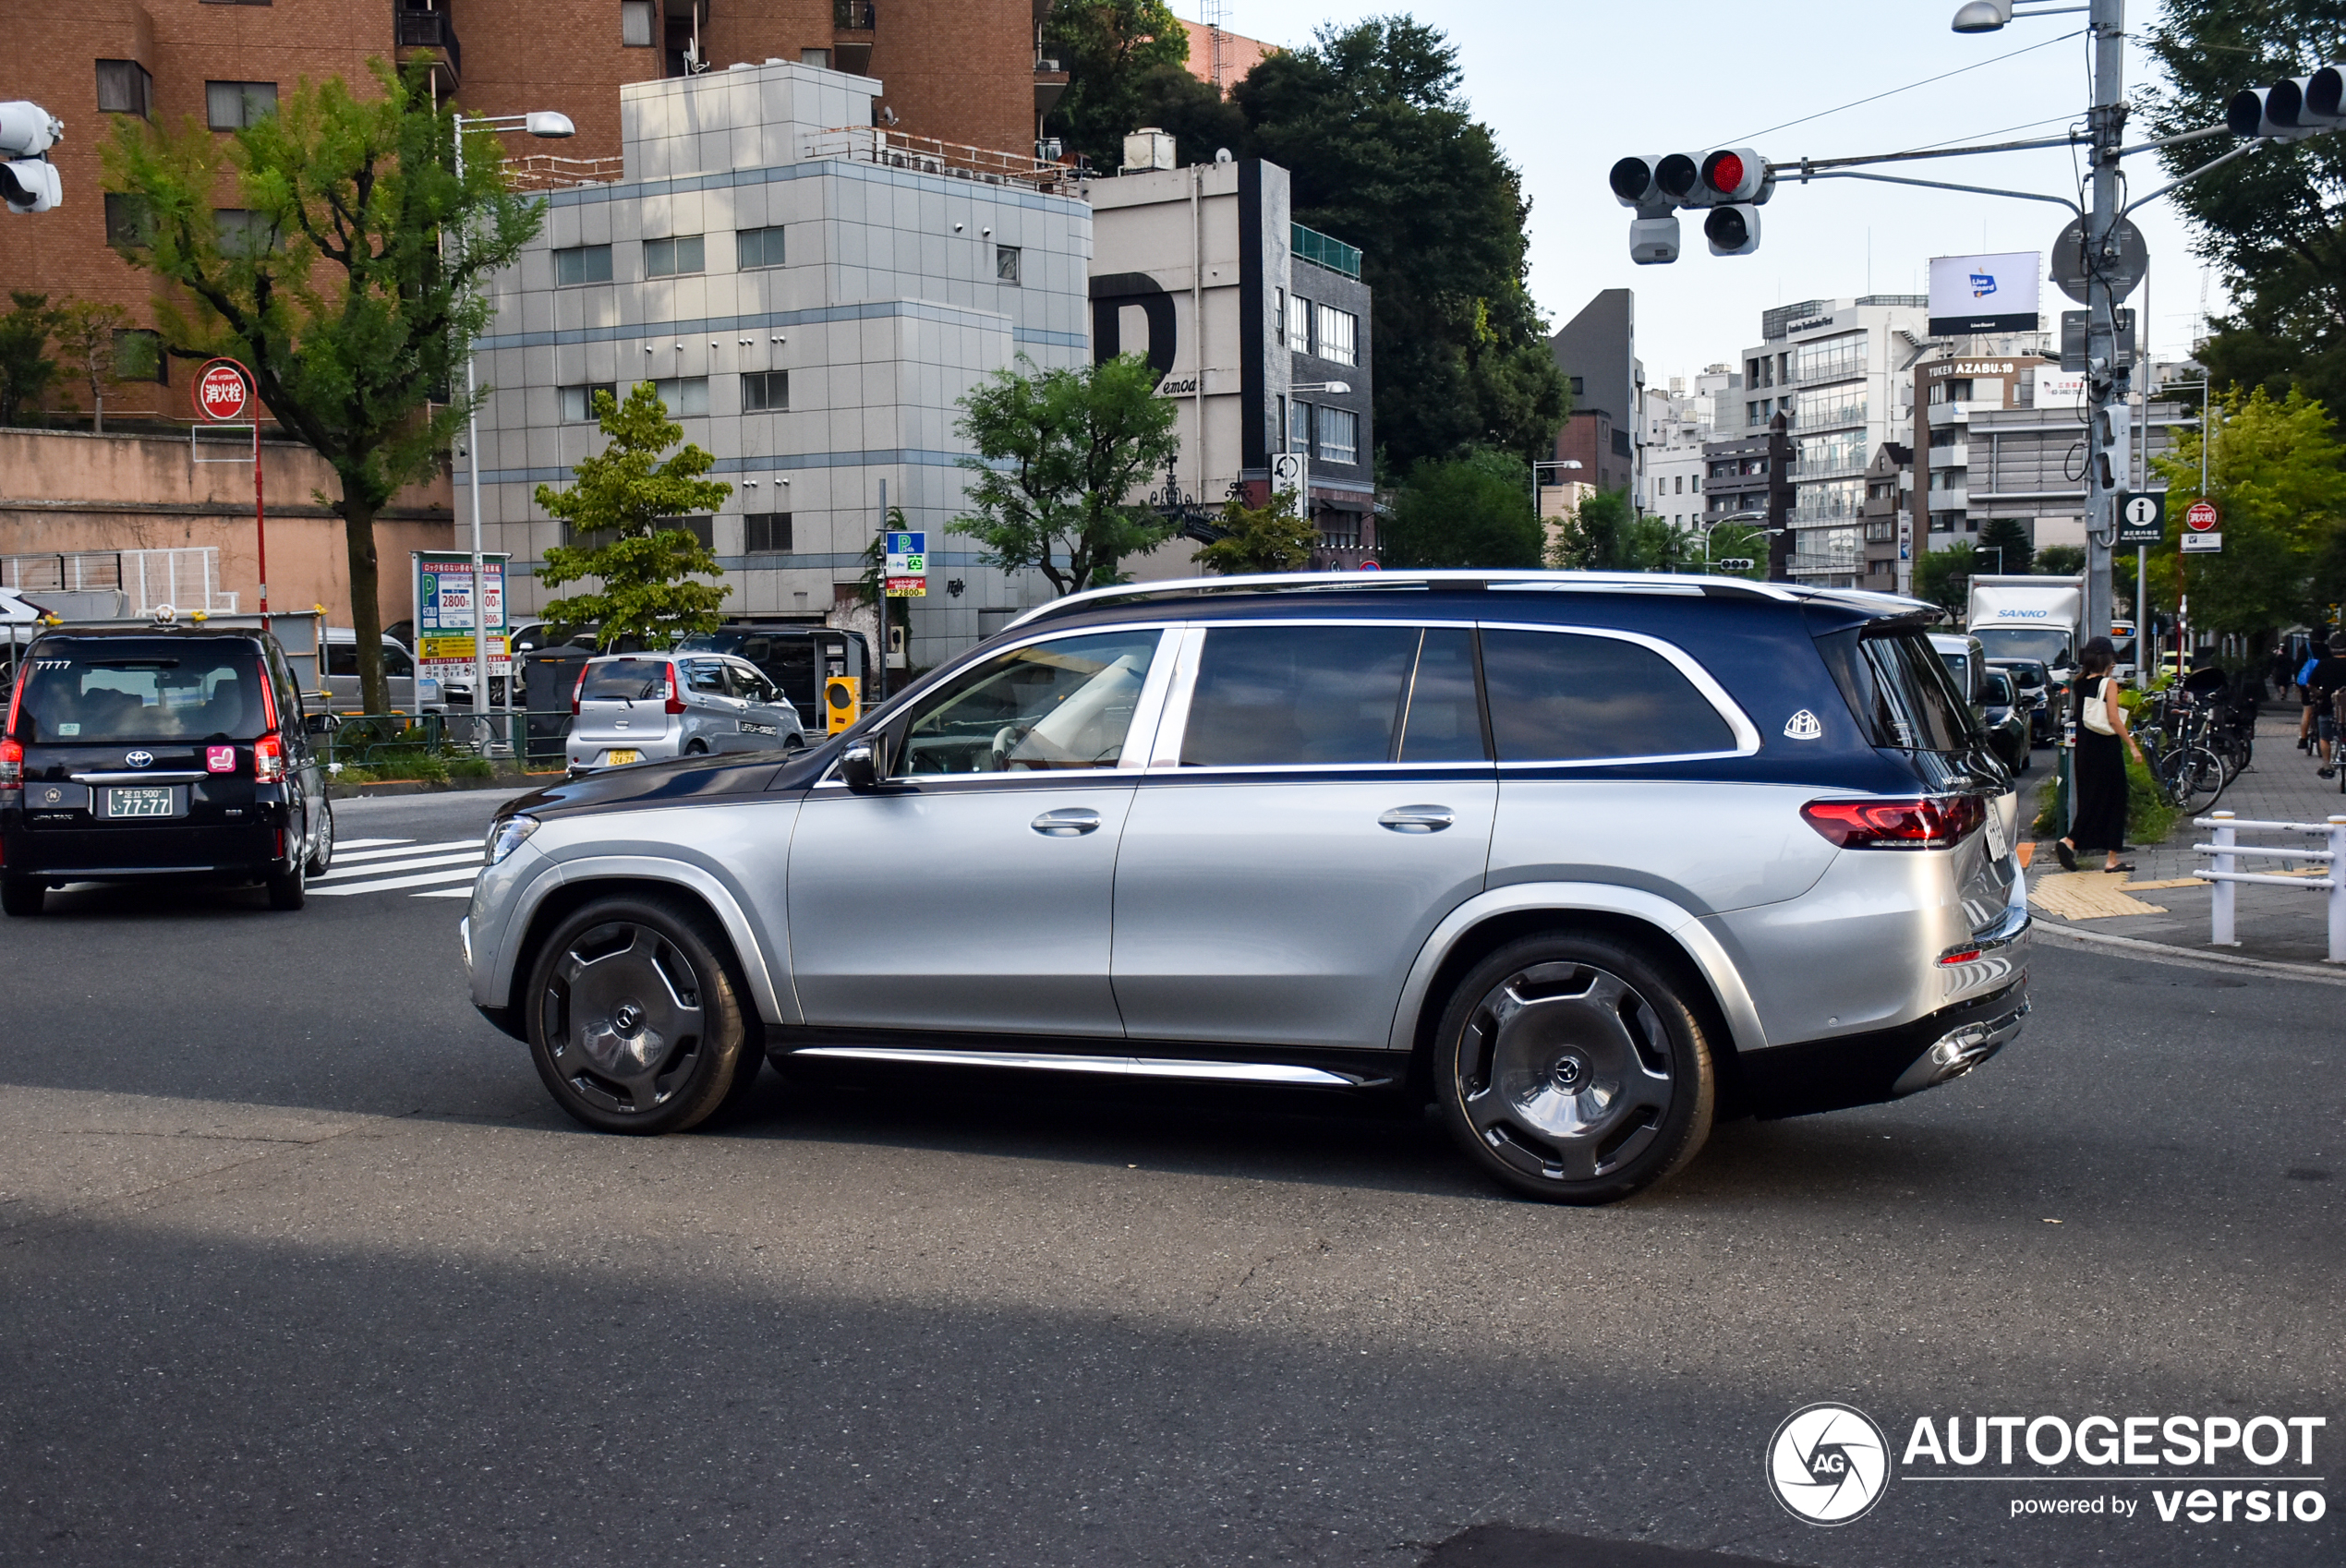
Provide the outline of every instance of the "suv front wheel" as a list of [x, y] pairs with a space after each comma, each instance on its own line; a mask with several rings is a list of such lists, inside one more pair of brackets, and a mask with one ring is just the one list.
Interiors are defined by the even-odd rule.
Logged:
[[1435, 1039], [1434, 1081], [1440, 1115], [1461, 1144], [1485, 1171], [1518, 1192], [1550, 1201], [1596, 1205], [1629, 1196], [1685, 1165], [1707, 1140], [1716, 1101], [1715, 1069], [1702, 1026], [1666, 971], [1636, 947], [1604, 937], [1557, 932], [1512, 941], [1478, 965], [1455, 991]]
[[742, 1006], [743, 989], [713, 923], [681, 902], [655, 895], [593, 899], [562, 921], [532, 964], [526, 1005], [527, 1034], [534, 1062], [557, 1104], [578, 1122], [597, 1130], [646, 1134], [681, 1131], [746, 1097], [765, 1061], [753, 1014]]

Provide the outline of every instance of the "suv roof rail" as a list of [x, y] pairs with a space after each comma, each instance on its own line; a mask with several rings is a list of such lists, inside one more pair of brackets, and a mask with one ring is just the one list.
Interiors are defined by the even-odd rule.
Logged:
[[1583, 590], [1688, 594], [1795, 603], [1816, 599], [1836, 602], [1886, 615], [1907, 615], [1934, 607], [1899, 596], [1850, 589], [1829, 589], [1711, 575], [1632, 572], [1452, 570], [1294, 573], [1186, 579], [1158, 583], [1118, 585], [1070, 595], [1031, 609], [1008, 622], [1011, 629], [1106, 603], [1240, 593], [1449, 588], [1466, 590]]

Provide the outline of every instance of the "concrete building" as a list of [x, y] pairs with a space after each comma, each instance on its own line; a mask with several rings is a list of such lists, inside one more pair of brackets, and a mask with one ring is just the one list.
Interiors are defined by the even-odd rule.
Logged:
[[1713, 435], [1718, 397], [1736, 377], [1723, 365], [1708, 368], [1690, 391], [1684, 378], [1672, 377], [1665, 390], [1647, 389], [1643, 449], [1645, 474], [1639, 507], [1680, 527], [1701, 525], [1707, 510], [1703, 488], [1711, 468], [1708, 448]]
[[1604, 289], [1552, 336], [1550, 347], [1571, 392], [1571, 415], [1554, 441], [1554, 459], [1582, 464], [1571, 476], [1603, 490], [1628, 489], [1633, 502], [1642, 505], [1645, 492], [1641, 462], [1646, 374], [1635, 352], [1634, 296], [1630, 289]]
[[1266, 56], [1280, 52], [1278, 46], [1230, 31], [1220, 23], [1223, 7], [1217, 0], [1204, 0], [1205, 20], [1179, 19], [1186, 34], [1188, 71], [1193, 76], [1216, 87], [1224, 95]]
[[1928, 297], [1879, 295], [1848, 299], [1805, 301], [1763, 312], [1761, 343], [1744, 350], [1740, 431], [1720, 433], [1761, 436], [1775, 412], [1788, 413], [1799, 449], [1791, 576], [1818, 585], [1852, 586], [1865, 567], [1861, 537], [1868, 466], [1884, 441], [1905, 440], [1910, 426], [1914, 364], [1929, 350]]
[[[2084, 422], [2085, 377], [2038, 353], [1989, 354], [1965, 349], [1917, 367], [1918, 395], [1911, 438], [1917, 457], [1909, 519], [1923, 549], [1942, 549], [1961, 541], [1976, 545], [1986, 523], [2007, 518], [2022, 522], [2035, 549], [2085, 545]], [[2178, 428], [2194, 418], [2188, 408], [2153, 398], [2147, 403], [2149, 455], [2159, 456], [2172, 447]], [[2120, 488], [2144, 488], [2140, 444], [2128, 453], [2133, 479], [2122, 479]], [[2154, 368], [2153, 383], [2197, 372], [2178, 365]], [[2137, 392], [2134, 408], [2138, 444], [2146, 400]], [[2032, 349], [2044, 343], [2040, 333], [2018, 341]]]
[[1909, 512], [1914, 478], [1914, 448], [1903, 443], [1884, 442], [1867, 469], [1863, 521], [1864, 568], [1856, 585], [1870, 591], [1906, 592], [1911, 590], [1914, 531]]
[[[41, 13], [38, 47], [11, 50], [0, 70], [0, 98], [35, 100], [66, 122], [67, 139], [54, 151], [67, 200], [52, 212], [0, 222], [0, 277], [9, 288], [117, 303], [148, 323], [154, 281], [112, 251], [99, 154], [118, 117], [134, 116], [175, 128], [190, 118], [221, 130], [242, 125], [307, 80], [336, 77], [369, 91], [369, 61], [428, 56], [440, 90], [473, 114], [559, 110], [576, 123], [577, 139], [562, 144], [514, 139], [514, 156], [536, 155], [541, 166], [587, 169], [622, 152], [621, 86], [741, 61], [784, 60], [877, 73], [888, 86], [870, 109], [898, 132], [984, 148], [1028, 150], [1044, 103], [1064, 90], [1065, 74], [1038, 71], [1035, 40], [1048, 0], [88, 0]], [[108, 417], [187, 418], [186, 366], [164, 365], [164, 384], [109, 398]]]
[[[1306, 459], [1310, 514], [1324, 541], [1315, 565], [1354, 567], [1373, 551], [1373, 368], [1370, 288], [1360, 281], [1360, 251], [1291, 222], [1288, 171], [1251, 159], [1179, 168], [1140, 168], [1085, 187], [1094, 216], [1091, 279], [1093, 357], [1145, 352], [1160, 377], [1160, 391], [1180, 406], [1181, 448], [1172, 487], [1208, 512], [1236, 494], [1258, 505], [1270, 494], [1273, 454], [1295, 452]], [[1147, 580], [1189, 575], [1196, 542], [1178, 538], [1131, 567]]]
[[[481, 380], [496, 390], [481, 415], [482, 479], [490, 548], [512, 552], [514, 609], [531, 611], [547, 598], [532, 573], [565, 528], [534, 505], [535, 487], [568, 483], [576, 460], [600, 445], [590, 394], [652, 379], [690, 440], [716, 454], [714, 476], [737, 487], [719, 513], [684, 521], [713, 545], [732, 591], [727, 612], [844, 624], [886, 502], [929, 534], [929, 597], [913, 602], [911, 662], [925, 666], [999, 626], [1044, 590], [977, 564], [975, 541], [945, 532], [964, 500], [956, 400], [1022, 355], [1042, 367], [1081, 365], [1089, 347], [1086, 296], [1093, 215], [1076, 187], [1030, 161], [1001, 155], [957, 160], [870, 126], [881, 82], [792, 62], [631, 84], [620, 90], [624, 170], [619, 181], [552, 192], [544, 234], [492, 287], [496, 317], [478, 349]], [[462, 516], [469, 474], [460, 454], [453, 476]]]

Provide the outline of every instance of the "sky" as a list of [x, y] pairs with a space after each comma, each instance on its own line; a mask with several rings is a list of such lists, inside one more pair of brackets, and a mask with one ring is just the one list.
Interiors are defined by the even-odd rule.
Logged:
[[[1913, 189], [1852, 180], [1782, 183], [1763, 212], [1761, 249], [1748, 257], [1711, 257], [1696, 214], [1682, 214], [1682, 259], [1668, 266], [1635, 266], [1627, 257], [1628, 211], [1605, 186], [1608, 168], [1621, 155], [1748, 145], [1774, 163], [2060, 134], [2090, 98], [2082, 15], [2021, 18], [1999, 33], [1957, 36], [1947, 25], [1960, 0], [1814, 0], [1766, 8], [1742, 0], [1678, 0], [1629, 6], [1577, 0], [1484, 0], [1473, 6], [1310, 0], [1224, 0], [1229, 30], [1283, 45], [1307, 45], [1318, 26], [1406, 11], [1445, 30], [1458, 51], [1465, 98], [1522, 175], [1530, 209], [1530, 292], [1554, 328], [1605, 287], [1635, 289], [1638, 349], [1651, 385], [1695, 374], [1760, 341], [1760, 312], [1781, 303], [1875, 293], [1924, 294], [1929, 257], [2050, 249], [2068, 213], [2046, 203]], [[2179, 211], [2163, 199], [2133, 215], [2148, 241], [2150, 348], [2160, 357], [2185, 353], [2200, 321], [2203, 275], [2211, 313], [2226, 308], [2220, 278], [2195, 257]], [[1946, 160], [1886, 172], [2061, 195], [2076, 188], [2070, 151], [2056, 150]], [[2165, 184], [2154, 154], [2127, 160], [2137, 194]], [[2157, 79], [2148, 52], [2129, 43], [2125, 90]], [[1844, 112], [1811, 115], [1966, 66], [1978, 67]], [[2160, 6], [2135, 0], [2128, 19], [2137, 31], [2157, 22]], [[2041, 288], [2047, 324], [2070, 303], [2048, 283]], [[1202, 17], [1202, 0], [1175, 0], [1178, 15]]]

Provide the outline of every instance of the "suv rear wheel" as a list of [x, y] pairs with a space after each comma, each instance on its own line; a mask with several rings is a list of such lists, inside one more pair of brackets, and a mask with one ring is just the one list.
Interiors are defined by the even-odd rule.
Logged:
[[1590, 1205], [1619, 1200], [1650, 1186], [1689, 1162], [1709, 1137], [1716, 1099], [1715, 1070], [1704, 1030], [1668, 973], [1638, 947], [1604, 937], [1556, 932], [1512, 941], [1476, 967], [1456, 989], [1435, 1037], [1434, 1083], [1441, 1117], [1481, 1168], [1518, 1192], [1552, 1201]]
[[679, 901], [654, 896], [619, 896], [595, 899], [565, 918], [538, 954], [530, 971], [526, 1026], [533, 1060], [556, 1102], [575, 1120], [597, 1130], [647, 1134], [683, 1131], [744, 1097], [764, 1064], [763, 1048], [741, 1000], [743, 988], [721, 936], [705, 916]]

